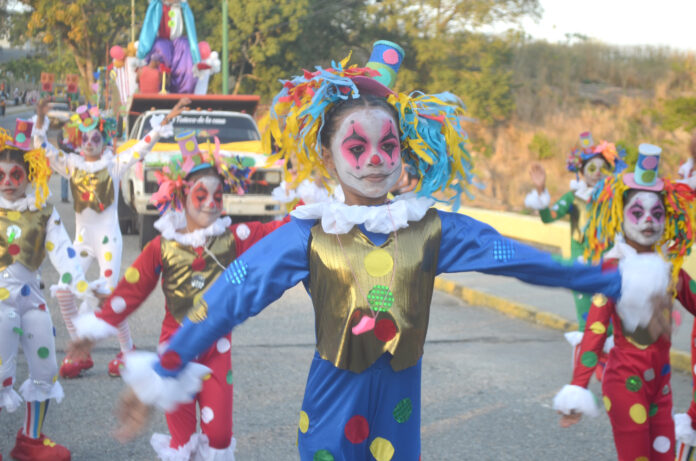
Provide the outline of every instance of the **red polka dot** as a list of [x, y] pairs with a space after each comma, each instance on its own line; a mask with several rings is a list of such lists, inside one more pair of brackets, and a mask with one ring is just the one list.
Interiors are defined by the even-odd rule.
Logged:
[[86, 191], [87, 192], [83, 192], [81, 196], [82, 200], [87, 201], [89, 201], [90, 197], [90, 192]]
[[13, 383], [13, 379], [11, 376], [3, 381], [3, 387], [8, 387], [12, 385]]
[[354, 444], [359, 444], [366, 440], [369, 434], [369, 426], [366, 418], [360, 415], [355, 415], [347, 422], [344, 428], [344, 432], [347, 439]]
[[8, 247], [8, 253], [13, 256], [14, 256], [20, 253], [20, 248], [17, 244], [13, 244]]
[[172, 350], [169, 350], [162, 355], [160, 361], [163, 368], [167, 370], [176, 370], [181, 366], [182, 362], [180, 357], [178, 353]]
[[42, 311], [46, 311], [46, 305], [44, 304], [40, 304], [38, 307], [38, 309]]
[[114, 272], [110, 269], [106, 269], [108, 270], [105, 270], [104, 274], [106, 277], [110, 277], [113, 273]]
[[375, 336], [381, 341], [386, 342], [391, 340], [396, 334], [396, 327], [394, 323], [391, 319], [382, 319], [377, 322], [375, 326]]
[[146, 143], [150, 143], [151, 142], [151, 138], [148, 134], [148, 136], [146, 136], [144, 140]]
[[206, 265], [205, 261], [203, 258], [199, 257], [195, 259], [194, 260], [192, 264], [192, 269], [195, 271], [201, 271], [205, 269]]
[[393, 49], [388, 49], [383, 52], [383, 58], [385, 63], [387, 64], [394, 65], [398, 63], [399, 61], [399, 55], [397, 51]]

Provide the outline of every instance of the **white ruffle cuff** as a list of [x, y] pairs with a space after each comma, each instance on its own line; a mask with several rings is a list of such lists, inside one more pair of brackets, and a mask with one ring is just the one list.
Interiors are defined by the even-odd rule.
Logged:
[[684, 413], [674, 414], [675, 430], [675, 435], [676, 439], [686, 445], [696, 447], [696, 432], [693, 428], [691, 419], [689, 415]]
[[4, 409], [11, 413], [17, 410], [22, 403], [22, 399], [20, 395], [14, 390], [12, 386], [8, 386], [6, 387], [0, 388], [0, 409]]
[[188, 363], [179, 373], [176, 377], [164, 377], [158, 374], [153, 368], [160, 358], [154, 353], [139, 351], [132, 351], [125, 355], [125, 366], [121, 373], [122, 378], [133, 390], [141, 402], [158, 408], [166, 412], [174, 410], [179, 404], [191, 402], [202, 386], [202, 378], [211, 372], [210, 368], [194, 362]]
[[575, 347], [580, 344], [582, 340], [584, 335], [583, 332], [577, 331], [573, 331], [564, 333], [565, 340], [573, 347]]
[[207, 227], [186, 233], [178, 232], [185, 229], [187, 223], [185, 213], [178, 211], [168, 211], [157, 220], [154, 224], [155, 229], [161, 233], [162, 237], [169, 240], [173, 240], [185, 246], [198, 247], [205, 245], [209, 237], [218, 236], [222, 234], [228, 229], [232, 222], [230, 217], [226, 216], [217, 219]]
[[235, 461], [234, 452], [236, 448], [236, 440], [233, 436], [227, 448], [221, 449], [216, 449], [209, 446], [209, 440], [205, 434], [200, 434], [198, 446], [193, 461]]
[[150, 439], [150, 443], [158, 458], [163, 461], [190, 461], [193, 455], [196, 451], [200, 442], [199, 439], [201, 435], [199, 434], [193, 434], [185, 445], [175, 448], [170, 447], [171, 436], [159, 433], [154, 433]]
[[35, 401], [43, 401], [53, 398], [58, 404], [62, 401], [64, 394], [63, 388], [59, 382], [52, 383], [37, 381], [38, 380], [27, 379], [21, 386], [19, 391], [23, 399], [28, 402]]
[[588, 389], [575, 385], [565, 385], [557, 395], [553, 398], [553, 409], [559, 411], [565, 415], [569, 415], [572, 413], [581, 413], [586, 416], [595, 417], [599, 415], [599, 410], [594, 395]]
[[99, 341], [114, 336], [118, 336], [118, 329], [105, 321], [97, 317], [94, 312], [87, 312], [79, 315], [72, 320], [78, 338], [84, 339], [88, 339], [92, 341]]
[[546, 188], [543, 193], [539, 195], [538, 190], [534, 189], [529, 193], [527, 194], [524, 201], [525, 207], [539, 211], [548, 208], [550, 204], [550, 197], [549, 193]]

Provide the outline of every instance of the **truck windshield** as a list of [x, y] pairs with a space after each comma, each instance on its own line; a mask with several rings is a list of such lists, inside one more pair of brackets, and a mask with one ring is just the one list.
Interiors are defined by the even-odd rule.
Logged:
[[[253, 121], [245, 117], [226, 116], [219, 114], [215, 115], [202, 113], [200, 114], [183, 114], [177, 117], [174, 121], [174, 136], [160, 138], [160, 143], [175, 143], [175, 137], [180, 133], [195, 130], [197, 138], [212, 138], [217, 136], [222, 144], [235, 142], [260, 140], [259, 133]], [[150, 127], [149, 115], [143, 122], [145, 127]]]

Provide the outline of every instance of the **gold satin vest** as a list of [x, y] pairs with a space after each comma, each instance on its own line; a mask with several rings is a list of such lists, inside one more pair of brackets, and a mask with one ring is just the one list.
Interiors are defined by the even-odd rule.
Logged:
[[[203, 293], [208, 286], [224, 271], [207, 252], [202, 252], [201, 256], [205, 262], [205, 268], [200, 271], [192, 271], [192, 265], [198, 254], [192, 246], [183, 245], [173, 240], [161, 238], [162, 272], [162, 287], [165, 297], [167, 308], [174, 318], [180, 323], [194, 304], [194, 298]], [[208, 250], [213, 253], [220, 263], [226, 267], [236, 259], [236, 248], [234, 235], [227, 229], [223, 234], [211, 238], [208, 242]]]
[[71, 190], [73, 198], [75, 212], [80, 213], [86, 208], [90, 208], [99, 213], [111, 205], [114, 201], [115, 194], [113, 181], [107, 167], [92, 173], [76, 168], [70, 180]]
[[[385, 352], [392, 353], [391, 366], [396, 372], [414, 365], [422, 355], [429, 319], [429, 313], [441, 239], [441, 224], [437, 211], [431, 208], [419, 222], [409, 222], [409, 227], [399, 230], [396, 242], [392, 233], [381, 247], [374, 245], [356, 226], [346, 234], [339, 235], [341, 246], [335, 234], [326, 234], [319, 223], [312, 228], [309, 253], [311, 298], [314, 307], [317, 349], [322, 358], [331, 362], [337, 367], [359, 373], [368, 368]], [[358, 335], [353, 334], [351, 329], [362, 316], [370, 312], [368, 298], [385, 301], [386, 305], [372, 304], [377, 307], [376, 325], [374, 329]], [[391, 296], [384, 292], [390, 287]]]
[[589, 219], [589, 212], [587, 209], [587, 202], [574, 195], [573, 205], [576, 211], [575, 211], [570, 220], [571, 224], [571, 233], [572, 239], [582, 245], [584, 241], [584, 228]]
[[53, 210], [52, 206], [48, 205], [37, 211], [15, 211], [0, 208], [0, 271], [4, 270], [14, 262], [19, 262], [32, 271], [38, 270], [46, 255], [45, 244], [47, 229], [47, 225]]

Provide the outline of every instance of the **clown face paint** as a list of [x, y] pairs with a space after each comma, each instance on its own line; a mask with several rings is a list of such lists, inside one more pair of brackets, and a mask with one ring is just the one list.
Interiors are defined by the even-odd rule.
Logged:
[[590, 187], [594, 187], [606, 174], [607, 165], [604, 159], [600, 156], [596, 156], [587, 161], [582, 170], [584, 181]]
[[100, 158], [102, 154], [104, 146], [104, 140], [101, 134], [96, 128], [85, 133], [82, 133], [81, 144], [82, 151], [85, 157], [90, 160], [96, 160]]
[[214, 223], [222, 215], [222, 201], [223, 189], [221, 180], [217, 176], [207, 175], [198, 178], [191, 185], [186, 197], [185, 208], [187, 223], [187, 227], [189, 231], [205, 228]]
[[385, 196], [398, 180], [401, 173], [401, 152], [398, 127], [392, 115], [382, 108], [368, 107], [353, 110], [346, 113], [336, 130], [330, 144], [332, 157], [338, 178], [344, 190], [359, 196], [371, 198], [379, 198]]
[[661, 239], [665, 226], [665, 207], [660, 197], [657, 193], [645, 191], [640, 191], [632, 195], [629, 201], [624, 207], [624, 215], [623, 228], [624, 234], [627, 239], [647, 248], [651, 248]]
[[14, 162], [4, 161], [0, 161], [0, 193], [5, 200], [12, 201], [18, 200], [26, 195], [26, 188], [29, 183], [27, 173], [22, 165]]

